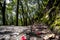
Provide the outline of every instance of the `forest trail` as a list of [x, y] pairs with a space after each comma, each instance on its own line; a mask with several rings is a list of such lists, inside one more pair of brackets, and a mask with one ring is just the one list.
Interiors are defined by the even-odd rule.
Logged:
[[[59, 35], [54, 34], [50, 29], [48, 29], [48, 26], [46, 26], [44, 25], [44, 26], [39, 24], [39, 25], [33, 25], [33, 26], [2, 26], [0, 27], [0, 40], [20, 40], [20, 39], [22, 35], [28, 36], [29, 38], [28, 39], [30, 39], [30, 40], [59, 40]], [[32, 32], [31, 32], [31, 29], [32, 29]], [[38, 32], [39, 34], [37, 34]], [[32, 28], [31, 28], [32, 27]], [[27, 35], [26, 35], [27, 34]], [[28, 35], [29, 35], [29, 36]]]

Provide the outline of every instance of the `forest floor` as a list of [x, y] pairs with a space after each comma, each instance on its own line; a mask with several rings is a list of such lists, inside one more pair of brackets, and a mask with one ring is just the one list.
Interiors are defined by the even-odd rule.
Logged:
[[[60, 40], [60, 35], [57, 35], [51, 31], [48, 27], [49, 26], [39, 24], [38, 25], [26, 26], [1, 26], [0, 29], [0, 40], [21, 40], [21, 38], [24, 34], [26, 36], [28, 40]], [[31, 32], [31, 30], [32, 30], [32, 31]]]

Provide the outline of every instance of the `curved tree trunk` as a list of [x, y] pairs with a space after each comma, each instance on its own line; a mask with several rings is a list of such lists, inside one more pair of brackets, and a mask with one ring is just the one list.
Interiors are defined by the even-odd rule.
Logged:
[[49, 20], [51, 21], [50, 25], [51, 24], [53, 23], [55, 19], [57, 14], [56, 15], [55, 11], [60, 2], [60, 0], [56, 0], [56, 3], [54, 4], [55, 8], [52, 9], [49, 14]]
[[43, 13], [47, 13], [45, 12], [50, 11], [48, 10], [52, 8], [55, 1], [56, 0], [49, 0], [47, 5], [43, 12]]

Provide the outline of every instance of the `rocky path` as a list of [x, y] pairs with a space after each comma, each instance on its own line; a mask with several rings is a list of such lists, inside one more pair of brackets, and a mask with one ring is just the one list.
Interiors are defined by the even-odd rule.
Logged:
[[[44, 25], [45, 26], [38, 24], [40, 25], [27, 26], [1, 26], [0, 29], [0, 40], [21, 40], [21, 36], [24, 35], [28, 38], [30, 38], [27, 40], [60, 40], [59, 37], [59, 35], [57, 35], [52, 32], [48, 29], [48, 26]], [[31, 31], [32, 28], [32, 33]], [[38, 33], [40, 34], [37, 34]], [[31, 34], [31, 35], [30, 36], [30, 34]]]
[[[36, 24], [31, 27], [33, 28], [31, 28], [33, 33], [31, 34], [34, 36], [31, 36], [31, 40], [60, 40], [59, 37], [59, 35], [54, 34], [48, 27], [48, 26], [40, 24]], [[34, 35], [35, 33], [35, 37]]]
[[26, 30], [28, 29], [28, 28], [24, 26], [25, 27], [19, 26], [1, 26], [0, 29], [0, 40], [16, 40], [17, 37]]

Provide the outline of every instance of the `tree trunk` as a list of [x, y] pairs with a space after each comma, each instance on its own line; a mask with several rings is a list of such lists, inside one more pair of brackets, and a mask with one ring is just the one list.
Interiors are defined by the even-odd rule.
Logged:
[[25, 23], [26, 27], [28, 22], [27, 21], [28, 14], [29, 12], [28, 1], [29, 0], [26, 0], [25, 3], [25, 4], [27, 8], [26, 15], [25, 14], [26, 17], [26, 21], [25, 19], [26, 22]]
[[20, 1], [22, 11], [23, 21], [23, 26], [24, 24], [24, 11], [22, 2]]
[[46, 8], [48, 9], [52, 8], [53, 4], [54, 4], [55, 0], [49, 0], [47, 5]]
[[6, 2], [5, 0], [2, 8], [2, 12], [3, 20], [3, 25], [5, 25], [5, 20], [6, 22], [5, 17], [5, 12], [6, 6]]
[[43, 11], [42, 13], [47, 13], [45, 12], [49, 11], [50, 8], [52, 8], [55, 1], [56, 0], [49, 0], [46, 7]]
[[18, 14], [19, 4], [19, 0], [17, 0], [17, 6], [16, 17], [16, 26], [18, 26]]
[[60, 0], [56, 0], [56, 3], [53, 5], [56, 7], [52, 9], [49, 14], [49, 20], [51, 21], [50, 26], [54, 21], [55, 20], [57, 13], [56, 15], [55, 11], [60, 2]]
[[2, 7], [2, 3], [0, 1], [0, 7]]
[[38, 8], [37, 14], [38, 18], [37, 20], [39, 20], [40, 14], [40, 7], [39, 0], [37, 0]]

